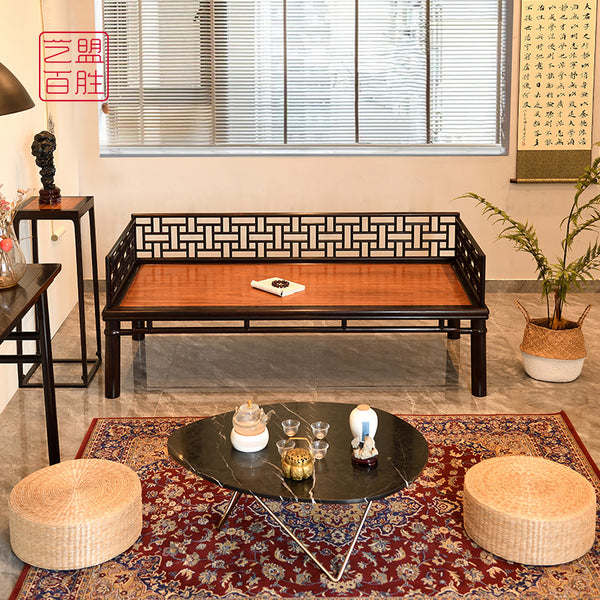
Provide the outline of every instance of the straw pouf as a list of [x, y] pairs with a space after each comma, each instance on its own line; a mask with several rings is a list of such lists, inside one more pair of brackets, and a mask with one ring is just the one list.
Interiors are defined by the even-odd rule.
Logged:
[[141, 484], [138, 476], [131, 468], [117, 462], [97, 459], [78, 459], [59, 463], [39, 470], [26, 477], [13, 488], [9, 498], [9, 516], [10, 540], [14, 553], [24, 562], [40, 568], [57, 570], [76, 569], [95, 565], [114, 557], [129, 548], [140, 535], [142, 524]]
[[464, 485], [464, 524], [466, 532], [472, 540], [493, 554], [511, 561], [532, 565], [554, 565], [571, 561], [584, 555], [593, 545], [595, 534], [596, 508], [596, 497], [592, 484], [581, 475], [570, 468], [543, 458], [528, 456], [503, 456], [482, 461], [467, 470]]

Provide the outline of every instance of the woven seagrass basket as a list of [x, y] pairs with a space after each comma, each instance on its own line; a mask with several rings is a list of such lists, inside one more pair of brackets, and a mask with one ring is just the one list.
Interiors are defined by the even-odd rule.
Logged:
[[465, 530], [471, 539], [491, 553], [511, 561], [533, 565], [554, 565], [569, 562], [582, 556], [592, 548], [595, 540], [596, 516], [596, 495], [593, 485], [583, 476], [569, 467], [541, 457], [518, 455], [505, 455], [484, 460], [470, 468], [465, 475], [463, 495], [463, 514]]
[[127, 550], [139, 537], [142, 527], [142, 507], [141, 484], [138, 476], [130, 467], [114, 461], [99, 459], [76, 459], [55, 464], [31, 473], [14, 487], [9, 497], [9, 524], [11, 545], [15, 554], [24, 562], [43, 569], [64, 570], [84, 568], [104, 562]]
[[516, 302], [526, 318], [526, 324], [520, 349], [523, 355], [525, 371], [533, 378], [545, 381], [562, 382], [572, 381], [578, 377], [581, 371], [586, 354], [584, 337], [582, 329], [583, 322], [592, 306], [587, 306], [578, 321], [567, 321], [566, 328], [558, 330], [549, 329], [549, 318], [538, 318], [532, 319], [527, 311], [517, 300]]

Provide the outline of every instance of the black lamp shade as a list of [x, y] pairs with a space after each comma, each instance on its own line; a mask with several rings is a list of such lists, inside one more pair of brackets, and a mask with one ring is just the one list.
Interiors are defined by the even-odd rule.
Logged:
[[10, 70], [0, 63], [0, 115], [9, 114], [26, 110], [34, 106], [33, 100], [23, 86]]

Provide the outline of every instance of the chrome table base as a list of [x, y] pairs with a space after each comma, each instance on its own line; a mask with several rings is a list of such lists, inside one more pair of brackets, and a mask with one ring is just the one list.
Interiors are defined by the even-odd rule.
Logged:
[[[315, 555], [273, 511], [269, 507], [260, 497], [252, 494], [255, 499], [261, 506], [275, 521], [300, 547], [304, 552], [323, 572], [333, 582], [339, 582], [342, 577], [363, 527], [372, 505], [372, 501], [368, 501], [355, 534], [345, 555], [342, 565], [336, 574], [325, 567]], [[227, 519], [237, 504], [240, 497], [240, 492], [235, 491], [226, 509], [216, 528], [220, 530]]]

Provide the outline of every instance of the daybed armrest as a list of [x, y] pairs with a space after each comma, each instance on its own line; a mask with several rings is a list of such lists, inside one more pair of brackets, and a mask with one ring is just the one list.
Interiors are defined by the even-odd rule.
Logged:
[[106, 257], [106, 288], [107, 308], [110, 308], [125, 284], [127, 283], [131, 271], [135, 268], [136, 260], [136, 245], [135, 220], [132, 218], [117, 241], [111, 249]]
[[486, 258], [484, 253], [458, 215], [456, 221], [455, 244], [455, 260], [458, 266], [457, 272], [465, 289], [472, 294], [473, 297], [482, 307], [485, 303], [485, 264]]

